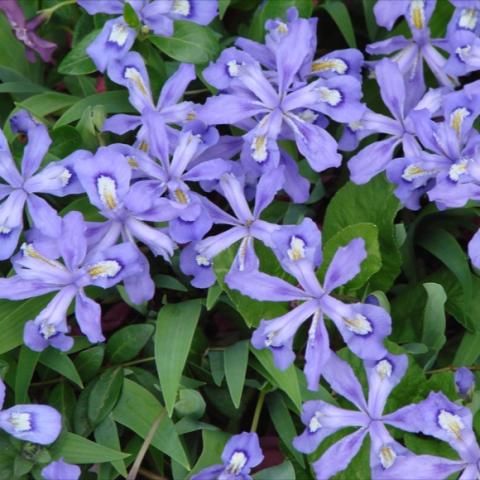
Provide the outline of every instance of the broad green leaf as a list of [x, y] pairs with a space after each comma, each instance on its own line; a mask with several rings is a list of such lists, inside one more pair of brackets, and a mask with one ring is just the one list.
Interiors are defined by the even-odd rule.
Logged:
[[[96, 441], [100, 444], [115, 450], [121, 450], [121, 445], [118, 433], [117, 425], [111, 417], [112, 416], [107, 416], [97, 427], [94, 433]], [[127, 474], [127, 471], [123, 460], [112, 461], [112, 464], [119, 474], [126, 478]]]
[[376, 0], [362, 0], [363, 8], [369, 39], [370, 41], [374, 41], [378, 30], [378, 26], [374, 15], [373, 8]]
[[70, 107], [78, 101], [78, 97], [58, 92], [45, 92], [32, 96], [25, 100], [17, 104], [18, 107], [27, 109], [29, 111], [36, 117], [42, 118], [53, 113], [59, 112]]
[[191, 472], [192, 475], [209, 466], [222, 463], [221, 456], [225, 445], [230, 435], [224, 432], [220, 431], [202, 430], [202, 441], [203, 445], [202, 452]]
[[105, 351], [104, 345], [96, 345], [83, 351], [78, 354], [74, 361], [74, 363], [81, 378], [85, 382], [93, 378], [100, 368], [103, 362]]
[[90, 106], [97, 106], [102, 105], [105, 109], [105, 113], [132, 113], [136, 111], [134, 109], [130, 104], [128, 100], [128, 95], [127, 91], [119, 90], [100, 93], [81, 99], [75, 98], [75, 102], [72, 102], [71, 106], [58, 120], [55, 124], [54, 128], [69, 124], [80, 119], [85, 110]]
[[19, 302], [4, 300], [0, 300], [0, 331], [2, 332], [0, 336], [0, 354], [5, 353], [17, 347], [23, 343], [23, 330], [25, 322], [29, 320], [33, 320], [40, 312], [45, 307], [51, 296], [43, 297], [33, 298]]
[[370, 278], [369, 286], [373, 290], [381, 290], [385, 291], [389, 289], [400, 272], [401, 258], [395, 235], [394, 219], [400, 207], [400, 203], [393, 193], [393, 186], [387, 182], [382, 175], [379, 175], [364, 185], [355, 185], [350, 181], [338, 191], [328, 205], [323, 228], [323, 238], [325, 243], [339, 231], [348, 226], [360, 223], [372, 223], [378, 228], [380, 252], [382, 259], [382, 268]]
[[272, 354], [268, 349], [258, 350], [252, 346], [251, 351], [271, 378], [273, 386], [279, 388], [285, 392], [292, 401], [299, 412], [301, 408], [301, 397], [299, 383], [296, 371], [293, 365], [283, 371], [276, 368], [273, 362]]
[[131, 27], [135, 29], [140, 27], [141, 25], [140, 19], [139, 19], [137, 14], [134, 9], [130, 3], [125, 3], [124, 6], [123, 13], [123, 17], [126, 23]]
[[428, 251], [440, 260], [456, 277], [462, 286], [463, 292], [463, 306], [462, 310], [463, 316], [463, 325], [470, 330], [474, 330], [470, 317], [472, 293], [472, 279], [467, 257], [463, 249], [452, 235], [446, 231], [441, 229], [432, 229], [430, 228], [417, 238], [417, 242]]
[[91, 42], [97, 37], [101, 30], [94, 30], [87, 35], [68, 52], [63, 59], [58, 67], [58, 72], [63, 75], [83, 75], [95, 72], [96, 70], [96, 66], [86, 52], [86, 49]]
[[48, 404], [58, 410], [62, 416], [62, 419], [67, 429], [70, 429], [72, 419], [77, 399], [73, 389], [69, 383], [65, 381], [62, 381], [49, 391]]
[[324, 244], [323, 262], [319, 274], [322, 279], [335, 254], [340, 247], [344, 247], [351, 241], [356, 238], [364, 238], [367, 257], [361, 264], [361, 269], [359, 273], [356, 277], [346, 284], [345, 288], [349, 290], [355, 290], [365, 285], [372, 275], [380, 270], [382, 263], [379, 249], [378, 238], [378, 229], [373, 223], [360, 223], [358, 224], [350, 225], [338, 232]]
[[430, 351], [428, 355], [430, 358], [423, 357], [427, 363], [426, 369], [434, 362], [438, 352], [446, 342], [445, 329], [446, 325], [445, 312], [444, 307], [447, 297], [442, 286], [434, 283], [424, 283], [423, 286], [427, 293], [427, 302], [425, 306], [423, 321], [422, 343], [426, 345]]
[[48, 153], [60, 159], [64, 158], [78, 149], [79, 145], [81, 145], [81, 139], [80, 135], [76, 129], [70, 126], [65, 126], [51, 131], [50, 134], [53, 142]]
[[231, 0], [219, 0], [218, 4], [219, 6], [219, 16], [220, 20], [222, 20], [225, 14], [225, 13], [229, 6], [231, 2]]
[[65, 462], [77, 464], [89, 464], [109, 462], [121, 460], [130, 456], [130, 455], [117, 450], [112, 449], [91, 441], [78, 435], [68, 432], [60, 437], [60, 438], [51, 448], [51, 453], [54, 458], [58, 459], [63, 457]]
[[106, 418], [115, 406], [120, 396], [123, 385], [124, 374], [122, 367], [115, 367], [107, 370], [102, 373], [96, 381], [94, 386], [91, 391], [88, 400], [88, 418], [92, 426], [96, 426]]
[[222, 292], [222, 287], [217, 284], [212, 285], [208, 290], [206, 301], [206, 307], [209, 312], [215, 305]]
[[223, 351], [216, 351], [212, 350], [208, 352], [208, 356], [210, 365], [210, 370], [212, 377], [214, 381], [217, 386], [221, 386], [222, 381], [225, 376], [224, 357]]
[[476, 331], [475, 333], [465, 332], [465, 333], [458, 347], [454, 357], [453, 364], [459, 366], [470, 365], [475, 363], [480, 355], [478, 346], [480, 345], [480, 331]]
[[292, 465], [289, 461], [286, 461], [281, 464], [276, 466], [264, 469], [253, 475], [253, 480], [269, 480], [273, 479], [278, 480], [295, 480], [296, 478], [295, 471]]
[[74, 364], [67, 354], [66, 354], [51, 347], [42, 352], [39, 362], [56, 372], [67, 378], [80, 387], [83, 388], [83, 384], [78, 372]]
[[266, 402], [272, 422], [280, 438], [292, 455], [300, 465], [304, 466], [304, 459], [302, 454], [301, 454], [293, 447], [292, 442], [297, 433], [290, 413], [281, 395], [277, 392], [272, 392], [266, 396]]
[[0, 93], [39, 93], [44, 92], [49, 90], [45, 87], [44, 86], [29, 82], [7, 82], [0, 84]]
[[228, 387], [232, 400], [236, 408], [239, 408], [243, 390], [248, 362], [249, 346], [249, 340], [243, 340], [229, 347], [224, 350], [224, 362], [225, 374]]
[[352, 21], [348, 10], [346, 4], [339, 0], [327, 0], [322, 6], [329, 14], [341, 32], [347, 43], [350, 48], [357, 48], [354, 32]]
[[180, 303], [165, 305], [159, 312], [157, 319], [155, 338], [155, 358], [162, 391], [169, 416], [172, 415], [181, 377], [190, 349], [193, 337], [200, 314], [201, 304], [197, 299]]
[[150, 36], [149, 39], [156, 47], [164, 53], [177, 61], [196, 64], [202, 64], [214, 59], [218, 56], [220, 48], [217, 38], [211, 29], [192, 22], [180, 21], [176, 21], [174, 35], [169, 37], [163, 36]]
[[40, 352], [35, 352], [31, 350], [26, 346], [22, 346], [20, 350], [15, 380], [15, 403], [20, 404], [29, 403], [28, 390], [30, 384], [40, 356]]
[[8, 21], [2, 13], [0, 16], [0, 44], [2, 47], [0, 50], [0, 65], [3, 65], [27, 77], [30, 75], [30, 66], [25, 54], [25, 49], [22, 43], [16, 38]]
[[156, 419], [163, 413], [165, 413], [152, 439], [151, 445], [163, 452], [185, 467], [189, 469], [189, 463], [187, 457], [174, 426], [165, 409], [155, 397], [143, 387], [130, 380], [125, 379], [122, 394], [113, 412], [113, 417], [116, 422], [121, 424], [138, 434], [140, 437], [145, 438]]
[[112, 364], [117, 364], [129, 361], [138, 355], [138, 354], [144, 347], [154, 332], [154, 326], [149, 324], [136, 324], [124, 327], [114, 333], [109, 339], [107, 343], [106, 353], [109, 360]]

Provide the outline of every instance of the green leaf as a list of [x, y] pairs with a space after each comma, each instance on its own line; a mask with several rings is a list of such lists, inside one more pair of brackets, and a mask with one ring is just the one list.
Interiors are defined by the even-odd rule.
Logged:
[[99, 29], [91, 32], [87, 35], [68, 52], [58, 66], [58, 72], [62, 75], [83, 75], [92, 73], [97, 70], [95, 65], [86, 52], [86, 49], [91, 42], [97, 37], [100, 32]]
[[136, 112], [128, 100], [128, 93], [122, 90], [118, 90], [95, 94], [79, 100], [79, 99], [75, 97], [75, 102], [58, 120], [53, 127], [58, 128], [80, 119], [85, 110], [90, 106], [97, 106], [102, 105], [105, 109], [105, 113], [131, 113]]
[[0, 50], [0, 65], [4, 65], [21, 74], [27, 77], [30, 75], [30, 66], [25, 54], [25, 49], [22, 43], [16, 39], [12, 31], [12, 29], [8, 21], [3, 14], [0, 14], [0, 44], [2, 47]]
[[21, 102], [17, 103], [18, 107], [27, 109], [29, 111], [35, 116], [39, 118], [43, 118], [48, 115], [64, 110], [74, 104], [79, 100], [78, 97], [58, 92], [46, 92], [32, 96]]
[[243, 340], [229, 347], [224, 350], [224, 362], [225, 374], [228, 387], [232, 400], [236, 408], [239, 408], [245, 381], [248, 362], [249, 346], [249, 340]]
[[378, 26], [374, 15], [373, 8], [376, 0], [362, 0], [365, 19], [366, 24], [369, 37], [369, 40], [373, 42], [376, 36], [378, 30]]
[[202, 452], [200, 456], [192, 469], [191, 474], [194, 474], [207, 467], [215, 464], [219, 464], [223, 463], [221, 457], [224, 447], [230, 435], [224, 432], [220, 431], [202, 430], [202, 441], [203, 445]]
[[139, 19], [137, 14], [134, 9], [130, 3], [126, 3], [124, 4], [123, 15], [124, 19], [127, 24], [131, 27], [135, 29], [140, 27], [141, 25], [140, 19]]
[[96, 345], [79, 353], [75, 359], [74, 362], [78, 372], [83, 381], [85, 382], [93, 378], [100, 368], [103, 362], [105, 351], [104, 345]]
[[360, 273], [345, 285], [346, 290], [355, 290], [365, 285], [372, 275], [380, 270], [382, 263], [379, 249], [378, 238], [378, 229], [374, 224], [368, 223], [358, 223], [360, 224], [350, 225], [338, 232], [324, 244], [324, 259], [319, 274], [322, 279], [330, 263], [338, 249], [345, 246], [351, 241], [356, 238], [363, 238], [365, 242], [365, 246], [367, 254], [367, 258], [362, 262]]
[[200, 419], [204, 415], [206, 407], [206, 403], [201, 395], [198, 391], [191, 389], [180, 389], [179, 394], [179, 399], [175, 405], [175, 411], [179, 417], [189, 417], [193, 419]]
[[301, 454], [294, 448], [292, 443], [294, 438], [297, 434], [294, 424], [289, 411], [282, 397], [282, 395], [277, 392], [272, 392], [266, 396], [266, 401], [272, 422], [280, 438], [295, 459], [302, 467], [305, 465], [303, 455]]
[[44, 86], [29, 82], [7, 82], [0, 84], [0, 93], [39, 93], [44, 92], [49, 90], [45, 87]]
[[113, 334], [109, 339], [107, 343], [106, 353], [109, 360], [112, 364], [117, 364], [129, 361], [138, 355], [139, 352], [144, 348], [154, 331], [154, 326], [149, 324], [136, 324], [124, 327]]
[[472, 323], [470, 314], [471, 310], [472, 288], [472, 279], [467, 257], [459, 243], [451, 234], [444, 230], [440, 229], [432, 229], [430, 228], [417, 238], [417, 242], [428, 251], [436, 257], [453, 273], [460, 283], [462, 287], [464, 295], [462, 308], [463, 318], [462, 324], [468, 329], [473, 331], [475, 327]]
[[78, 372], [74, 364], [67, 354], [66, 354], [51, 347], [42, 352], [39, 361], [44, 365], [70, 380], [81, 388], [83, 388], [83, 384]]
[[258, 350], [251, 346], [251, 351], [260, 363], [264, 370], [262, 373], [267, 373], [270, 377], [273, 386], [279, 388], [285, 392], [292, 401], [299, 412], [301, 409], [301, 399], [300, 388], [296, 371], [293, 365], [283, 371], [282, 371], [274, 366], [272, 354], [268, 349]]
[[327, 0], [325, 4], [322, 5], [322, 8], [326, 10], [332, 18], [335, 23], [341, 32], [347, 43], [350, 48], [357, 48], [354, 32], [353, 25], [350, 16], [349, 12], [346, 6], [342, 1], [338, 0]]
[[58, 459], [63, 457], [65, 462], [76, 464], [89, 464], [111, 462], [129, 457], [130, 455], [117, 450], [112, 449], [91, 441], [73, 433], [68, 432], [64, 435], [55, 443], [51, 449], [51, 453], [53, 457]]
[[[166, 413], [165, 409], [155, 397], [145, 389], [131, 380], [125, 379], [122, 394], [113, 413], [114, 420], [138, 434], [142, 438], [146, 437], [152, 425], [163, 411]], [[171, 419], [165, 414], [160, 423], [152, 439], [151, 445], [163, 452], [185, 467], [189, 469], [189, 463], [187, 457]]]
[[424, 312], [423, 323], [422, 343], [426, 345], [430, 350], [429, 354], [430, 358], [426, 367], [427, 369], [433, 363], [438, 352], [446, 342], [445, 332], [446, 320], [444, 307], [447, 297], [442, 286], [435, 283], [425, 283], [423, 286], [427, 293], [427, 301]]
[[[111, 416], [107, 416], [97, 427], [94, 433], [96, 441], [102, 445], [111, 448], [115, 450], [121, 450], [121, 444], [119, 439], [118, 430], [116, 424]], [[112, 464], [119, 474], [123, 476], [123, 477], [127, 477], [127, 471], [123, 460], [112, 461]]]
[[210, 370], [212, 377], [214, 381], [217, 386], [221, 386], [221, 384], [225, 375], [224, 360], [224, 355], [223, 351], [214, 351], [212, 350], [208, 352], [208, 356], [210, 365]]
[[208, 290], [206, 301], [206, 307], [209, 312], [215, 305], [222, 292], [222, 289], [220, 285], [216, 284], [212, 285]]
[[36, 317], [41, 310], [45, 307], [51, 296], [46, 297], [33, 298], [19, 302], [0, 300], [0, 331], [2, 332], [0, 336], [0, 354], [5, 353], [17, 347], [23, 343], [23, 330], [25, 322]]
[[68, 382], [62, 381], [49, 391], [48, 404], [58, 410], [62, 416], [62, 419], [67, 428], [69, 429], [73, 415], [77, 399], [73, 389]]
[[164, 53], [177, 61], [196, 64], [202, 64], [214, 59], [218, 56], [220, 47], [217, 39], [213, 32], [210, 28], [192, 22], [182, 21], [175, 21], [175, 30], [173, 36], [168, 37], [162, 36], [150, 36], [149, 39], [156, 47]]
[[201, 304], [197, 299], [180, 303], [166, 305], [158, 312], [155, 337], [155, 359], [161, 387], [168, 413], [170, 417], [173, 412], [181, 377], [189, 352], [193, 337], [199, 318], [201, 310]]
[[278, 480], [295, 480], [296, 478], [295, 471], [292, 465], [289, 461], [286, 461], [281, 464], [276, 466], [264, 469], [257, 473], [253, 475], [253, 480], [269, 480], [273, 479]]
[[480, 353], [478, 347], [480, 343], [480, 331], [476, 331], [475, 333], [466, 332], [463, 337], [457, 350], [454, 359], [453, 364], [459, 366], [470, 365], [475, 363], [479, 357]]
[[22, 346], [20, 350], [15, 380], [15, 403], [20, 404], [24, 404], [29, 402], [28, 393], [28, 389], [34, 373], [40, 354], [39, 352], [35, 352], [31, 350], [26, 346]]
[[401, 258], [395, 235], [394, 219], [401, 205], [397, 198], [393, 194], [393, 186], [387, 182], [382, 175], [379, 175], [364, 185], [355, 185], [350, 181], [338, 191], [328, 205], [323, 228], [323, 237], [325, 243], [339, 231], [348, 226], [360, 223], [372, 223], [378, 228], [380, 253], [382, 260], [382, 268], [370, 278], [370, 289], [388, 291], [400, 272]]
[[231, 0], [219, 0], [218, 4], [219, 8], [219, 16], [220, 20], [222, 20], [225, 14], [225, 13], [231, 2]]
[[111, 368], [102, 373], [96, 382], [88, 398], [88, 418], [91, 424], [95, 427], [106, 418], [115, 406], [120, 396], [123, 384], [124, 373], [122, 367], [118, 367], [114, 368]]

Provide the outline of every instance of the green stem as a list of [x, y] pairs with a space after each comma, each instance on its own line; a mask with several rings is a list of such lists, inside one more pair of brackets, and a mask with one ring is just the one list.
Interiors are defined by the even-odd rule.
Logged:
[[47, 22], [48, 22], [55, 11], [63, 7], [68, 5], [75, 4], [77, 0], [64, 0], [64, 1], [45, 9], [38, 11], [44, 16], [45, 16]]
[[258, 425], [262, 409], [267, 391], [266, 389], [262, 389], [260, 392], [255, 409], [250, 431], [252, 432], [256, 432]]
[[[456, 371], [461, 368], [463, 367], [459, 366], [455, 366], [451, 365], [449, 366], [437, 369], [427, 371], [426, 373], [430, 374], [446, 372], [452, 371], [452, 372]], [[467, 367], [467, 368], [472, 371], [480, 371], [480, 365], [474, 365]]]

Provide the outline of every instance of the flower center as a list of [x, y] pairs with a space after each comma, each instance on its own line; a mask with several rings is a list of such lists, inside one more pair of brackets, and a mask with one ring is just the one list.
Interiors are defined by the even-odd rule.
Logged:
[[412, 23], [415, 28], [419, 30], [423, 29], [425, 24], [425, 19], [424, 0], [412, 0], [410, 7], [410, 15]]
[[366, 335], [372, 332], [373, 330], [371, 323], [364, 315], [358, 313], [352, 318], [343, 318], [345, 324], [348, 330], [349, 330], [356, 334], [361, 335]]
[[287, 250], [287, 254], [292, 261], [296, 261], [305, 258], [305, 243], [302, 239], [298, 237], [292, 236], [290, 240], [290, 249]]
[[278, 32], [282, 34], [287, 34], [289, 31], [287, 24], [283, 22], [279, 22], [276, 28], [277, 32]]
[[122, 46], [125, 44], [128, 37], [128, 25], [121, 23], [115, 23], [112, 28], [108, 40], [111, 42], [115, 43], [120, 46]]
[[65, 168], [59, 176], [59, 178], [61, 181], [63, 186], [67, 186], [69, 183], [72, 176], [72, 172], [69, 169]]
[[461, 432], [465, 427], [464, 423], [460, 417], [445, 410], [441, 410], [438, 416], [438, 421], [441, 428], [454, 437], [458, 440], [462, 439], [461, 438]]
[[315, 61], [312, 65], [312, 72], [323, 72], [332, 71], [339, 74], [345, 74], [348, 69], [348, 66], [344, 60], [335, 58], [327, 58]]
[[465, 8], [467, 9], [462, 9], [458, 23], [459, 27], [470, 30], [474, 30], [476, 27], [478, 19], [478, 13], [477, 9], [473, 8]]
[[172, 12], [183, 16], [187, 16], [189, 15], [191, 10], [191, 6], [189, 0], [174, 0], [172, 8]]
[[245, 465], [247, 461], [247, 457], [246, 456], [243, 452], [235, 451], [231, 457], [230, 460], [227, 470], [230, 473], [235, 475], [239, 474]]
[[31, 430], [31, 415], [27, 413], [12, 413], [9, 418], [9, 421], [16, 432], [23, 432]]
[[117, 261], [113, 260], [107, 260], [96, 263], [88, 268], [88, 273], [93, 279], [102, 278], [112, 278], [116, 276], [121, 269], [121, 265]]
[[468, 59], [470, 57], [471, 45], [464, 45], [466, 46], [456, 48], [455, 52], [460, 60], [465, 63]]
[[240, 71], [240, 65], [235, 61], [237, 60], [232, 60], [226, 63], [227, 67], [228, 73], [230, 77], [236, 77], [239, 75]]
[[297, 115], [306, 122], [311, 123], [316, 122], [314, 121], [318, 118], [318, 114], [309, 109], [306, 109]]
[[111, 177], [105, 175], [101, 175], [97, 180], [97, 188], [100, 198], [103, 203], [108, 209], [112, 210], [116, 208], [118, 204], [116, 193], [116, 184], [115, 180]]
[[12, 230], [12, 229], [6, 226], [0, 225], [0, 235], [9, 235]]
[[53, 336], [57, 334], [56, 326], [53, 324], [46, 321], [45, 321], [41, 323], [40, 328], [40, 333], [44, 338], [46, 340]]
[[381, 447], [379, 455], [380, 459], [380, 461], [384, 469], [387, 469], [391, 467], [394, 463], [396, 459], [396, 455], [395, 451], [389, 446], [385, 445]]

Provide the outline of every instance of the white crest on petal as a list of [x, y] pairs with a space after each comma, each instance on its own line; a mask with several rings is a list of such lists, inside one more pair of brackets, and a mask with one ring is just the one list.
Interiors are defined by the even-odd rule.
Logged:
[[236, 77], [239, 75], [240, 71], [240, 64], [235, 60], [231, 60], [226, 63], [229, 76], [232, 77]]
[[115, 43], [121, 47], [125, 44], [128, 37], [128, 27], [126, 24], [119, 22], [113, 24], [108, 40], [109, 41]]
[[102, 278], [112, 278], [116, 276], [122, 268], [120, 264], [115, 260], [104, 260], [92, 265], [88, 269], [88, 273], [93, 279]]
[[337, 58], [327, 58], [321, 59], [313, 62], [312, 67], [312, 72], [325, 72], [332, 71], [338, 74], [345, 74], [348, 69], [348, 65], [343, 59]]
[[424, 0], [412, 0], [410, 6], [410, 15], [411, 21], [414, 27], [419, 30], [423, 29], [425, 25], [425, 4]]
[[56, 325], [45, 320], [41, 322], [39, 330], [44, 339], [47, 340], [51, 337], [57, 334], [57, 332]]
[[306, 122], [310, 123], [314, 123], [315, 122], [319, 115], [317, 114], [313, 111], [309, 109], [306, 109], [296, 115]]
[[435, 170], [428, 170], [414, 164], [413, 164], [406, 167], [402, 175], [402, 179], [406, 181], [410, 182], [417, 178], [425, 176], [435, 172]]
[[363, 315], [358, 313], [352, 318], [343, 318], [346, 328], [356, 334], [361, 335], [366, 335], [372, 332], [373, 330], [371, 322]]
[[458, 26], [461, 28], [471, 30], [475, 30], [478, 20], [478, 12], [476, 8], [465, 8], [461, 10], [460, 16], [458, 22]]
[[31, 430], [31, 414], [24, 412], [15, 412], [11, 413], [8, 420], [16, 432], [25, 432]]
[[293, 261], [297, 261], [305, 258], [305, 243], [303, 239], [299, 237], [293, 236], [290, 239], [290, 249], [287, 250], [288, 257]]
[[181, 15], [183, 16], [187, 16], [190, 14], [191, 8], [190, 1], [188, 0], [173, 0], [173, 3], [171, 11], [175, 14]]
[[461, 130], [463, 122], [465, 118], [471, 115], [471, 112], [465, 107], [459, 107], [453, 111], [450, 115], [450, 125], [455, 131], [458, 136], [461, 134]]
[[463, 159], [457, 163], [453, 164], [450, 168], [448, 173], [449, 177], [452, 181], [458, 182], [461, 176], [467, 172], [468, 165], [469, 161], [468, 159]]
[[253, 140], [251, 145], [252, 157], [256, 162], [261, 163], [265, 161], [268, 158], [267, 140], [266, 136], [262, 135], [258, 135], [260, 136], [255, 136]]
[[145, 84], [142, 76], [139, 70], [134, 67], [130, 67], [125, 68], [124, 74], [124, 78], [133, 82], [140, 91], [143, 96], [147, 97], [149, 96], [147, 88]]
[[441, 410], [438, 416], [438, 422], [440, 427], [456, 439], [459, 440], [461, 439], [461, 431], [466, 428], [461, 418], [461, 417], [445, 410]]
[[11, 233], [12, 229], [6, 226], [2, 225], [0, 225], [0, 235], [7, 235]]
[[387, 359], [383, 359], [377, 363], [375, 369], [379, 377], [383, 380], [386, 378], [390, 378], [393, 370], [392, 365]]
[[211, 263], [208, 258], [199, 254], [195, 257], [196, 264], [200, 266], [207, 267], [211, 265]]
[[395, 452], [391, 447], [387, 445], [383, 445], [380, 450], [379, 457], [380, 457], [380, 461], [384, 469], [388, 469], [389, 468], [393, 465], [395, 461], [397, 456]]
[[458, 58], [463, 62], [466, 63], [471, 55], [471, 45], [466, 45], [462, 47], [458, 47], [454, 50]]
[[102, 202], [108, 209], [112, 210], [116, 208], [118, 204], [117, 196], [116, 191], [117, 186], [115, 181], [111, 176], [102, 175], [97, 178], [97, 188], [100, 198]]
[[337, 106], [342, 100], [342, 95], [340, 91], [336, 89], [332, 89], [322, 86], [317, 89], [319, 95], [320, 101], [328, 104], [331, 106]]
[[321, 412], [318, 411], [317, 410], [311, 418], [308, 425], [308, 429], [310, 433], [314, 433], [318, 431], [322, 426], [320, 419], [322, 415]]

